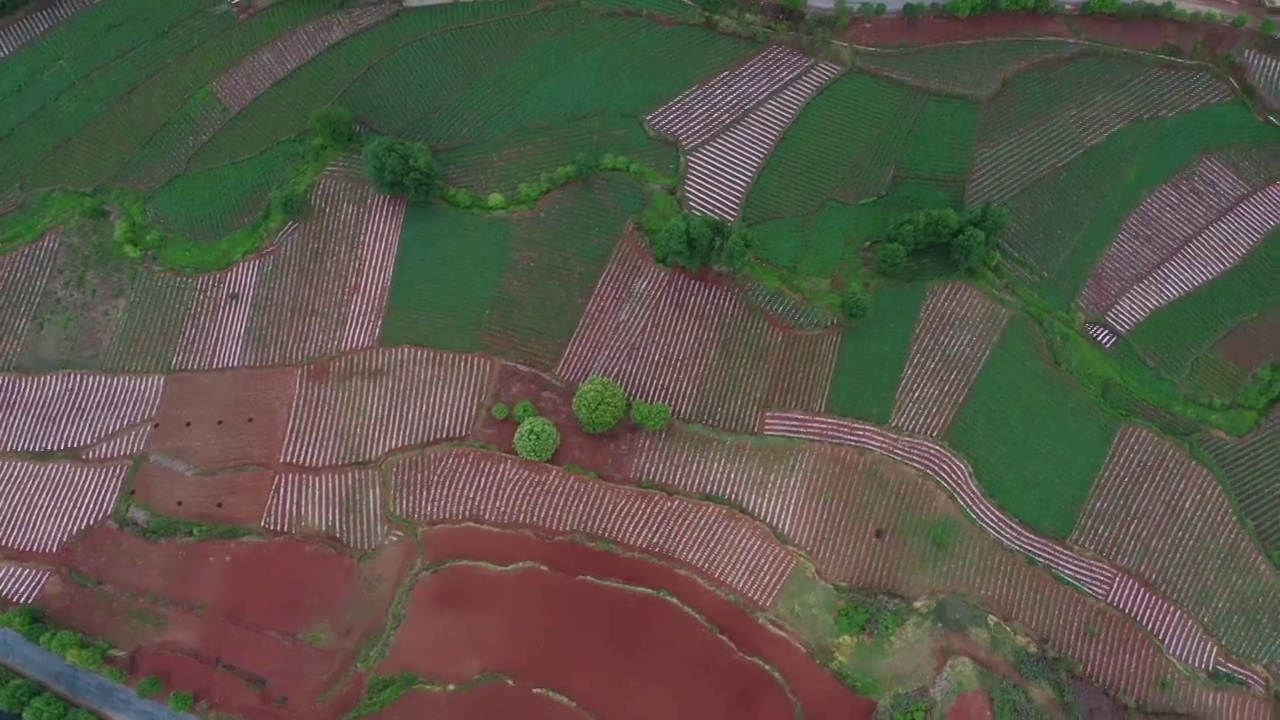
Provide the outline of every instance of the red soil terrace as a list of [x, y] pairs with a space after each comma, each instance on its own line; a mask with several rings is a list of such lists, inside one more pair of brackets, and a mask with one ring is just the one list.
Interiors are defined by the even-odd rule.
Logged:
[[485, 672], [498, 672], [525, 682], [556, 690], [596, 717], [624, 720], [778, 720], [796, 715], [793, 701], [773, 677], [675, 603], [660, 596], [533, 568], [497, 571], [474, 565], [453, 565], [421, 578], [410, 596], [406, 614], [379, 674], [408, 671], [444, 682], [463, 683]]
[[213, 475], [192, 476], [152, 463], [145, 463], [138, 468], [129, 492], [132, 499], [150, 508], [167, 515], [196, 522], [248, 526], [258, 526], [270, 496], [274, 474], [267, 470], [223, 473]]
[[150, 452], [168, 455], [206, 470], [252, 466], [273, 466], [281, 454], [297, 383], [298, 368], [241, 368], [232, 370], [174, 374], [167, 380], [148, 448]]
[[944, 715], [945, 720], [993, 720], [994, 712], [990, 699], [980, 690], [973, 690], [961, 694], [953, 702]]
[[448, 691], [411, 691], [382, 711], [369, 716], [367, 720], [490, 720], [509, 719], [516, 720], [592, 720], [590, 715], [544, 693], [534, 692], [532, 688], [493, 681], [466, 690]]
[[701, 615], [743, 654], [760, 659], [778, 672], [793, 692], [809, 720], [850, 720], [872, 716], [876, 703], [856, 695], [811, 659], [795, 641], [758, 620], [739, 605], [689, 574], [652, 560], [594, 549], [571, 541], [540, 538], [521, 533], [473, 526], [451, 526], [430, 528], [421, 534], [424, 555], [430, 563], [461, 559], [506, 566], [528, 561], [565, 575], [586, 576], [666, 592]]

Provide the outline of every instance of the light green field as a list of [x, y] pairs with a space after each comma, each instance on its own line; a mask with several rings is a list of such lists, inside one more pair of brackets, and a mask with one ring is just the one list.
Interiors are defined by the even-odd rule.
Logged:
[[888, 285], [878, 290], [869, 314], [856, 325], [843, 333], [828, 406], [829, 413], [885, 424], [891, 416], [900, 376], [908, 356], [912, 333], [928, 287], [924, 282], [908, 285]]
[[1040, 534], [1061, 539], [1069, 535], [1108, 450], [1120, 422], [1100, 410], [1091, 396], [1070, 377], [1056, 370], [1044, 349], [1035, 326], [1023, 316], [1014, 317], [984, 366], [948, 434], [947, 441], [969, 459], [982, 489], [997, 505]]

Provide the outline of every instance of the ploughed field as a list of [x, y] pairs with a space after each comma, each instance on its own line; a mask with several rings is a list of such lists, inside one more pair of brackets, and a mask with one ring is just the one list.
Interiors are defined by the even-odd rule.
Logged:
[[[912, 627], [889, 639], [843, 625], [851, 591], [913, 599], [962, 597], [979, 609], [971, 629], [1012, 628], [1042, 649], [1019, 667], [970, 650], [986, 672], [1009, 673], [1039, 699], [1074, 700], [1036, 670], [1052, 662], [1118, 701], [1154, 712], [1237, 719], [1270, 717], [1280, 676], [1280, 415], [1266, 404], [1278, 368], [1280, 137], [1219, 69], [1067, 40], [999, 39], [817, 55], [711, 30], [676, 0], [501, 0], [421, 6], [285, 1], [244, 15], [211, 0], [56, 0], [0, 25], [0, 605], [36, 604], [49, 622], [108, 642], [112, 675], [194, 694], [198, 709], [246, 718], [829, 719], [893, 716], [910, 700], [960, 715], [999, 689], [934, 670], [909, 681], [888, 658], [867, 675], [848, 654], [912, 646]], [[907, 213], [986, 204], [1007, 210], [997, 270], [969, 275], [943, 254], [912, 256], [896, 275], [878, 265], [883, 240]], [[750, 231], [745, 270], [693, 272], [656, 263], [650, 244], [676, 206]], [[418, 142], [440, 163], [440, 196], [418, 203], [378, 191], [357, 151], [376, 134]], [[628, 420], [592, 435], [573, 416], [574, 386], [601, 374], [619, 382], [631, 400], [667, 404], [675, 420], [661, 431]], [[558, 427], [562, 442], [546, 464], [516, 457], [509, 406], [525, 399]], [[1275, 95], [1278, 56], [1250, 47], [1242, 69], [1264, 101]], [[312, 114], [331, 105], [351, 112], [354, 138], [332, 147]], [[835, 302], [860, 286], [871, 300], [861, 315]]]

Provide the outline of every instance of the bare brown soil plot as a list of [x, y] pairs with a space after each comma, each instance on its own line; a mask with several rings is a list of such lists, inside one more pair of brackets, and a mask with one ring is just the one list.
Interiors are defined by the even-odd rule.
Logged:
[[168, 378], [148, 448], [151, 452], [166, 455], [205, 470], [254, 466], [273, 466], [280, 457], [297, 386], [299, 372], [296, 368], [240, 369], [174, 374]]
[[453, 565], [421, 578], [410, 596], [407, 613], [380, 674], [408, 671], [451, 682], [466, 682], [484, 670], [499, 672], [537, 686], [555, 689], [597, 717], [680, 720], [779, 720], [796, 716], [792, 699], [763, 667], [749, 660], [677, 604], [659, 596], [532, 568], [499, 572], [469, 565]]
[[525, 720], [592, 720], [592, 716], [549, 694], [523, 685], [496, 681], [482, 684], [472, 688], [447, 691], [411, 691], [380, 712], [368, 716], [369, 720], [484, 720], [506, 718]]
[[850, 720], [871, 715], [875, 703], [854, 694], [814, 661], [796, 641], [767, 625], [737, 604], [689, 574], [652, 560], [595, 549], [564, 539], [550, 539], [519, 533], [475, 526], [434, 527], [421, 533], [427, 559], [434, 563], [452, 559], [474, 560], [504, 566], [528, 561], [560, 573], [612, 581], [667, 593], [698, 613], [747, 656], [757, 657], [778, 672], [794, 693], [809, 720]]
[[1267, 363], [1275, 361], [1280, 355], [1280, 313], [1267, 317], [1261, 317], [1250, 320], [1240, 325], [1231, 331], [1220, 340], [1215, 350], [1233, 364], [1247, 373], [1252, 373]]
[[271, 490], [273, 473], [269, 471], [224, 472], [212, 475], [192, 476], [154, 463], [149, 462], [140, 466], [133, 479], [129, 494], [132, 499], [163, 514], [202, 523], [226, 524], [253, 527], [260, 521]]

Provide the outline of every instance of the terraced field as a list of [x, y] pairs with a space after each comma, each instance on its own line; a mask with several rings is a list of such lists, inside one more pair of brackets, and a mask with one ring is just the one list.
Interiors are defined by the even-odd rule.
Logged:
[[[886, 48], [791, 46], [786, 37], [678, 0], [501, 0], [434, 4], [284, 0], [236, 10], [215, 0], [53, 0], [0, 23], [0, 620], [85, 668], [123, 679], [176, 710], [268, 720], [421, 717], [839, 720], [938, 716], [961, 689], [1007, 716], [1009, 695], [1085, 717], [1084, 692], [1141, 711], [1230, 720], [1270, 718], [1280, 674], [1276, 571], [1280, 558], [1276, 388], [1280, 134], [1210, 65], [1063, 40], [995, 39]], [[1275, 99], [1273, 59], [1245, 41], [1244, 68], [1261, 100]], [[849, 34], [895, 26], [922, 42], [934, 23], [863, 18]], [[933, 662], [941, 653], [981, 666], [972, 683]]]

